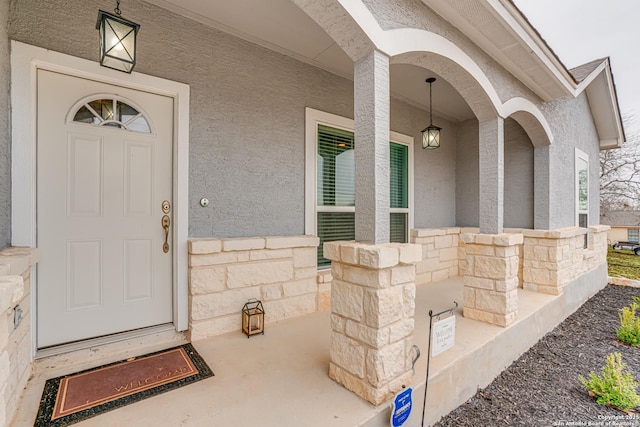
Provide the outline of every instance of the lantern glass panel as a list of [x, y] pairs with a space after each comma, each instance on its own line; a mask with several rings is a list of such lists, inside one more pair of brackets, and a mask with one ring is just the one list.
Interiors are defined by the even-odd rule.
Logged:
[[432, 149], [439, 148], [440, 144], [440, 132], [441, 128], [432, 125], [422, 131], [423, 137], [423, 148]]
[[245, 334], [249, 337], [255, 334], [264, 334], [264, 312], [261, 301], [255, 300], [254, 301], [250, 301], [244, 305], [242, 312], [242, 328]]
[[101, 65], [130, 73], [135, 65], [136, 45], [136, 35], [139, 28], [139, 25], [100, 10], [99, 19], [99, 27], [101, 38]]

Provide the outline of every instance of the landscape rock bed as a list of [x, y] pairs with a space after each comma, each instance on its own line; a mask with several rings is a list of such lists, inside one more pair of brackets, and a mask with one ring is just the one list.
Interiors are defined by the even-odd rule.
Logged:
[[628, 371], [635, 377], [636, 381], [640, 380], [640, 348], [633, 348], [618, 341], [615, 332], [619, 325], [618, 311], [632, 302], [632, 296], [640, 296], [640, 289], [613, 285], [608, 285], [526, 352], [504, 371], [486, 388], [478, 390], [475, 396], [440, 420], [435, 426], [607, 426], [640, 426], [640, 413], [627, 414], [612, 408], [597, 404], [578, 380], [579, 374], [588, 377], [589, 371], [594, 371], [599, 375], [608, 353], [620, 352]]

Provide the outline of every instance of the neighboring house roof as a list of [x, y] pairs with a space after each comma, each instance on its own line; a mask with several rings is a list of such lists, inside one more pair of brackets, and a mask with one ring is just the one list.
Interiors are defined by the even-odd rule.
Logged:
[[604, 225], [624, 227], [636, 227], [640, 226], [640, 211], [628, 211], [619, 210], [615, 211], [602, 211], [600, 217], [600, 223]]

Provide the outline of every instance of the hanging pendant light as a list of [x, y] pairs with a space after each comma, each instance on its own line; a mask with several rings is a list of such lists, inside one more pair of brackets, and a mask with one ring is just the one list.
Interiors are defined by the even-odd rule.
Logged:
[[440, 147], [440, 134], [441, 128], [433, 125], [432, 118], [432, 84], [437, 78], [431, 77], [425, 80], [429, 85], [429, 95], [430, 105], [429, 109], [430, 113], [430, 125], [426, 128], [421, 131], [422, 135], [422, 149], [435, 149]]
[[119, 6], [121, 0], [117, 0], [117, 4], [113, 14], [100, 10], [98, 16], [96, 27], [100, 32], [100, 64], [106, 67], [129, 73], [131, 73], [136, 63], [136, 38], [140, 25], [122, 18]]

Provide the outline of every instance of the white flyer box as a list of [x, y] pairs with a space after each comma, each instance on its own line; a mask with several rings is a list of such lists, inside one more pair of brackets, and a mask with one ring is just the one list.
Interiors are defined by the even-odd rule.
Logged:
[[453, 347], [455, 343], [455, 314], [445, 319], [435, 322], [432, 327], [432, 355], [433, 357]]

